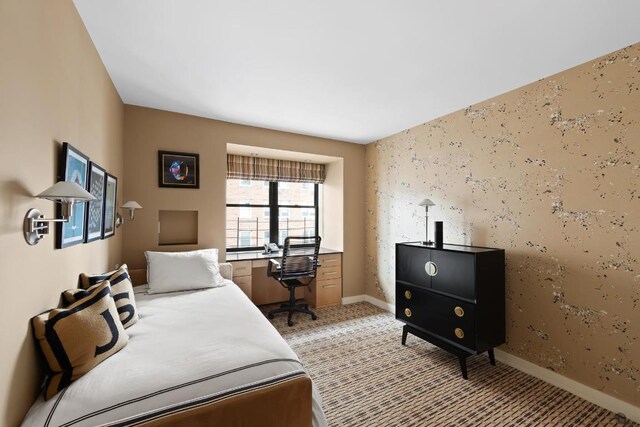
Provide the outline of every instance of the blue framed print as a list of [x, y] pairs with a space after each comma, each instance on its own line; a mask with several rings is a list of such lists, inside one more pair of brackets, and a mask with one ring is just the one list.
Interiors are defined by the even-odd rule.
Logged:
[[[63, 143], [60, 165], [59, 179], [65, 181], [74, 182], [83, 188], [87, 190], [87, 180], [89, 165], [89, 158], [70, 144]], [[74, 203], [71, 219], [67, 222], [57, 224], [56, 243], [56, 248], [60, 249], [84, 242], [85, 234], [85, 230], [86, 202]], [[57, 218], [61, 218], [60, 206], [58, 204], [57, 214]]]
[[105, 170], [92, 161], [89, 165], [88, 190], [96, 199], [89, 201], [86, 211], [85, 236], [85, 242], [91, 242], [102, 238], [104, 218], [104, 199], [107, 175]]

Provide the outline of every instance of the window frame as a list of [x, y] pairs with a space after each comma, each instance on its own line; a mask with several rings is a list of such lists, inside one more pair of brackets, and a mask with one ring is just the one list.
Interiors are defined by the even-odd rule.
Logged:
[[[313, 209], [315, 213], [315, 228], [314, 232], [317, 237], [319, 230], [319, 184], [313, 182], [314, 201], [314, 205], [301, 205], [295, 204], [279, 205], [278, 200], [278, 184], [290, 184], [287, 182], [269, 181], [269, 200], [267, 205], [263, 204], [240, 203], [232, 204], [227, 203], [226, 208], [260, 208], [262, 209], [269, 208], [270, 213], [269, 218], [269, 229], [270, 243], [278, 243], [280, 233], [279, 226], [279, 208], [298, 208]], [[246, 247], [225, 248], [227, 252], [237, 252], [261, 250], [264, 246], [250, 246]], [[236, 243], [239, 245], [239, 241]]]

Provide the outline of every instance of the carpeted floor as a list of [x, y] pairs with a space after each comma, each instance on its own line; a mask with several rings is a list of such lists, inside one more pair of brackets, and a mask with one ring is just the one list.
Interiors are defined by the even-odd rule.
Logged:
[[621, 423], [611, 412], [499, 362], [494, 366], [490, 365], [486, 354], [468, 358], [469, 381], [461, 379], [458, 358], [410, 334], [405, 347], [400, 344], [402, 323], [395, 320], [394, 316], [368, 303], [363, 302], [317, 310], [319, 319], [313, 322], [309, 316], [294, 314], [295, 325], [287, 328], [285, 315], [277, 316], [272, 322], [301, 359], [320, 391], [329, 426], [622, 426], [638, 426], [632, 422]]

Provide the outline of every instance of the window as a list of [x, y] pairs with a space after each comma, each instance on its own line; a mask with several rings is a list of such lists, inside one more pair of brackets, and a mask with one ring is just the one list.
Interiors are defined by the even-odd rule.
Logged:
[[282, 245], [286, 236], [315, 236], [318, 232], [318, 198], [319, 184], [293, 183], [258, 181], [251, 181], [251, 185], [241, 185], [239, 179], [227, 179], [227, 188], [226, 246], [228, 251], [259, 249], [265, 243], [275, 243]]
[[240, 184], [238, 184], [242, 187], [251, 187], [252, 183], [252, 181], [250, 180], [240, 180]]
[[309, 191], [313, 189], [313, 184], [309, 183], [302, 183], [301, 188], [306, 191]]
[[251, 244], [251, 231], [241, 231], [239, 232], [240, 240], [239, 238], [240, 246], [250, 246]]
[[[252, 210], [250, 206], [244, 206], [239, 208], [239, 217], [243, 219], [251, 218], [252, 214]], [[242, 205], [246, 205], [250, 203], [249, 201], [244, 200], [240, 202]]]

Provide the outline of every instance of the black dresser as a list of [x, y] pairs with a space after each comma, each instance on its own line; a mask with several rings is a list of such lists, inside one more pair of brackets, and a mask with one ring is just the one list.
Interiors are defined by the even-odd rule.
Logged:
[[467, 380], [466, 357], [487, 351], [491, 363], [495, 366], [494, 347], [505, 343], [505, 252], [501, 249], [445, 244], [439, 247], [418, 242], [396, 243], [396, 318], [404, 322], [402, 344], [406, 343], [407, 334], [410, 333], [458, 356], [463, 376]]

